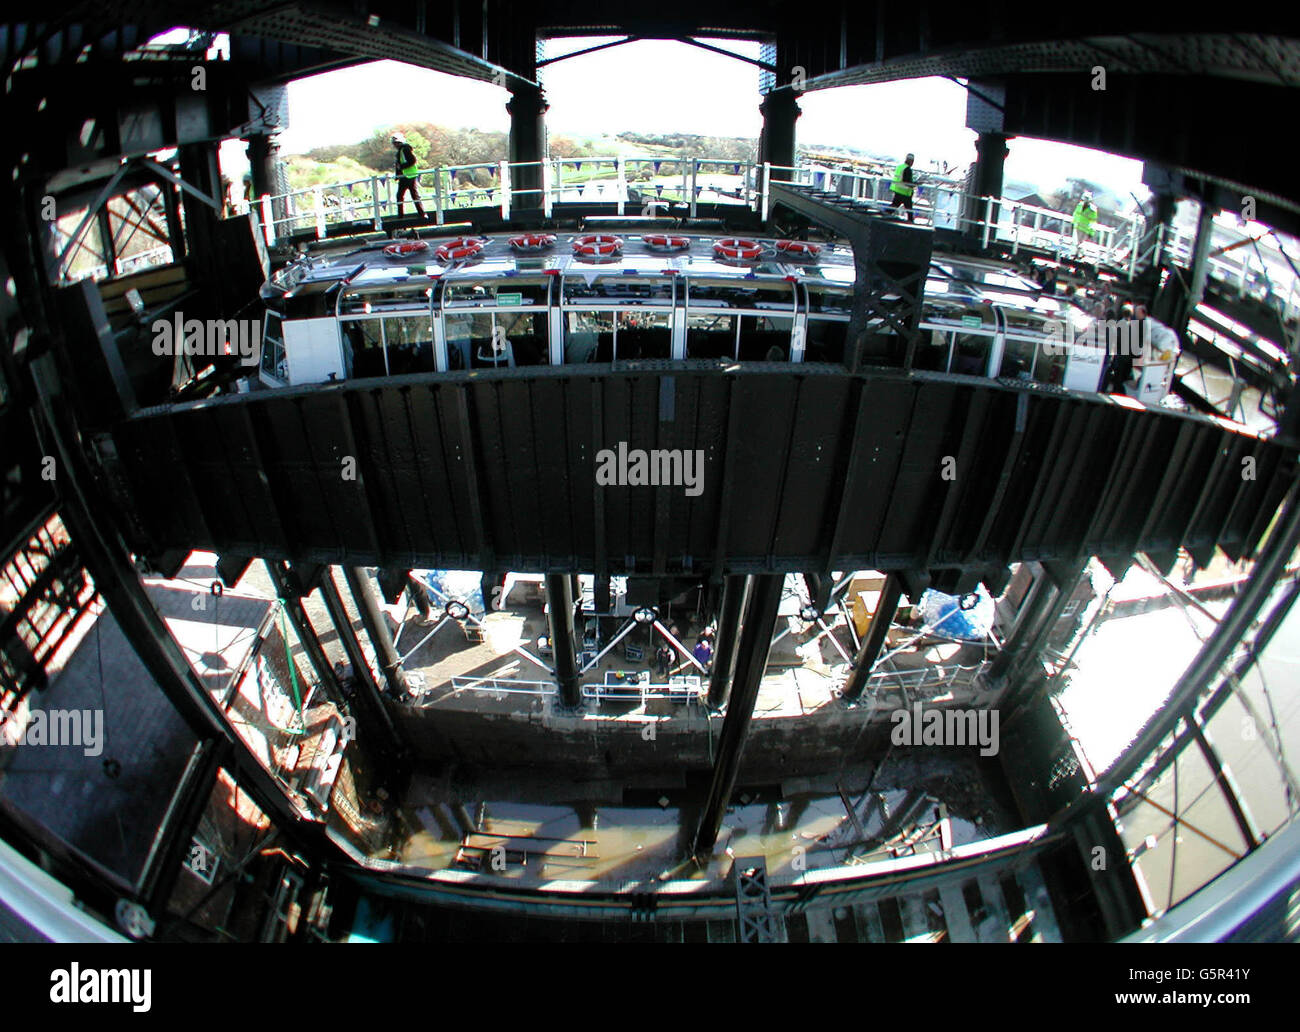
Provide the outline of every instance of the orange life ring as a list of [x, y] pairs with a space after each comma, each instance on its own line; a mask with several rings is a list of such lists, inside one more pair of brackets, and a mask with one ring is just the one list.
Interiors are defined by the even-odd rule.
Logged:
[[538, 234], [526, 233], [521, 235], [509, 238], [509, 243], [516, 251], [538, 251], [546, 249], [555, 243], [556, 239], [555, 235], [539, 233]]
[[573, 239], [573, 252], [578, 255], [601, 256], [610, 256], [619, 253], [624, 245], [622, 239], [616, 236], [607, 234], [594, 234]]
[[778, 250], [790, 256], [810, 257], [818, 255], [821, 250], [821, 245], [803, 241], [791, 240], [780, 240], [775, 245]]
[[414, 240], [416, 241], [400, 242], [391, 244], [383, 248], [383, 253], [390, 256], [399, 256], [422, 252], [428, 249], [428, 242], [421, 240]]
[[443, 262], [459, 260], [471, 257], [479, 253], [484, 248], [484, 243], [481, 239], [466, 237], [460, 237], [442, 243], [435, 252], [437, 258]]
[[675, 236], [663, 234], [650, 234], [642, 238], [645, 245], [653, 250], [672, 251], [679, 251], [688, 248], [690, 244], [689, 238], [682, 236]]
[[762, 247], [756, 241], [738, 238], [728, 238], [714, 242], [713, 249], [717, 255], [724, 258], [743, 260], [755, 260], [762, 254]]

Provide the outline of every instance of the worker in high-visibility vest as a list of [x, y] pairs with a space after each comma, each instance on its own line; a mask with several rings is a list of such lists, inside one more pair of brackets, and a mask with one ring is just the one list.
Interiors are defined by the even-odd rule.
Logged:
[[421, 202], [416, 179], [418, 175], [418, 163], [412, 148], [401, 131], [392, 133], [391, 141], [395, 147], [396, 155], [395, 168], [398, 184], [397, 196], [396, 200], [399, 218], [404, 214], [403, 197], [409, 192], [415, 207], [421, 217], [427, 218]]
[[908, 153], [904, 162], [897, 165], [890, 183], [890, 189], [893, 196], [889, 205], [890, 209], [897, 206], [901, 209], [906, 209], [906, 216], [909, 221], [914, 221], [913, 208], [914, 181], [912, 171], [914, 160], [914, 154]]
[[1095, 235], [1095, 225], [1098, 214], [1096, 207], [1092, 203], [1092, 196], [1090, 192], [1085, 191], [1073, 212], [1074, 242], [1074, 250], [1077, 255], [1080, 242]]

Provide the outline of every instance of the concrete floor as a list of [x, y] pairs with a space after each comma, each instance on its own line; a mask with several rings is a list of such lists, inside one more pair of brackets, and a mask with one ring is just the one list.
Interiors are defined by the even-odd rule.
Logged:
[[741, 790], [725, 817], [712, 862], [703, 870], [685, 861], [699, 817], [697, 790], [688, 787], [632, 788], [623, 781], [567, 780], [551, 771], [521, 780], [478, 772], [471, 781], [453, 777], [417, 777], [399, 811], [399, 834], [389, 850], [375, 858], [397, 860], [416, 870], [466, 869], [537, 883], [558, 879], [591, 881], [617, 885], [655, 880], [725, 878], [735, 856], [765, 856], [770, 877], [792, 876], [803, 870], [906, 856], [990, 838], [1016, 828], [1013, 808], [970, 755], [956, 750], [892, 750], [874, 775], [872, 765], [814, 778], [791, 778], [777, 785]]

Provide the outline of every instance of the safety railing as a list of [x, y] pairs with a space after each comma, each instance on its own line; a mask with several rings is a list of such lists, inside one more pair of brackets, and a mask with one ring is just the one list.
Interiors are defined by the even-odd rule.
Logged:
[[634, 702], [640, 704], [650, 701], [698, 702], [705, 690], [702, 678], [696, 675], [671, 675], [666, 683], [652, 683], [647, 676], [638, 676], [636, 680], [619, 680], [607, 674], [604, 682], [582, 685], [582, 697], [596, 700], [598, 704], [603, 701]]
[[[1077, 254], [1121, 270], [1131, 279], [1141, 265], [1141, 244], [1146, 223], [1138, 212], [1116, 225], [1094, 224], [1095, 237], [1078, 239], [1073, 228], [1073, 213], [1029, 204], [1005, 197], [970, 195], [962, 180], [920, 172], [912, 204], [913, 217], [935, 228], [979, 235], [984, 248], [995, 242], [1009, 245], [1013, 256], [1025, 247], [1048, 251], [1061, 256]], [[883, 170], [876, 172], [837, 168], [814, 163], [797, 167], [771, 166], [771, 183], [797, 186], [835, 195], [853, 207], [885, 215], [893, 205], [892, 176]]]
[[622, 157], [602, 158], [557, 158], [546, 162], [545, 208], [548, 215], [557, 203], [610, 203], [616, 207], [616, 213], [649, 216], [668, 213], [675, 207], [686, 206], [694, 218], [699, 203], [728, 204], [753, 208], [759, 166], [752, 162], [716, 158]]
[[[557, 206], [572, 204], [607, 206], [613, 215], [697, 217], [699, 205], [732, 205], [770, 216], [772, 185], [787, 184], [831, 193], [856, 206], [884, 214], [892, 199], [888, 170], [839, 169], [820, 161], [784, 166], [725, 158], [648, 156], [560, 157], [536, 162], [484, 162], [424, 169], [415, 178], [421, 205], [434, 224], [458, 223], [462, 211], [495, 206], [507, 220], [515, 208], [540, 209], [549, 219]], [[1016, 255], [1024, 247], [1064, 256], [1078, 254], [1114, 268], [1132, 278], [1155, 258], [1156, 246], [1146, 238], [1146, 224], [1141, 212], [1113, 224], [1097, 222], [1091, 239], [1077, 240], [1072, 213], [1008, 198], [969, 194], [962, 179], [920, 172], [913, 204], [914, 215], [924, 224], [978, 236], [985, 247], [1000, 243]], [[332, 226], [367, 224], [376, 231], [397, 215], [398, 178], [386, 174], [262, 196], [254, 203], [268, 244], [306, 234], [324, 238]], [[1262, 239], [1251, 241], [1245, 231], [1216, 224], [1214, 247], [1208, 260], [1210, 277], [1270, 304], [1288, 321], [1300, 316], [1300, 281], [1286, 252]], [[1168, 255], [1188, 265], [1195, 245], [1195, 235], [1177, 229], [1162, 239]], [[404, 198], [402, 214], [414, 213], [413, 201]]]
[[[548, 218], [557, 204], [607, 204], [619, 215], [655, 216], [685, 206], [693, 218], [700, 202], [757, 208], [764, 167], [751, 162], [709, 158], [668, 158], [650, 156], [558, 158], [545, 161], [477, 163], [424, 169], [414, 176], [421, 206], [437, 225], [458, 221], [457, 210], [497, 206], [508, 220], [514, 207], [542, 208]], [[308, 233], [323, 239], [331, 226], [369, 223], [373, 230], [382, 230], [386, 219], [415, 212], [413, 199], [404, 197], [398, 211], [398, 177], [387, 174], [343, 182], [316, 185], [256, 199], [257, 213], [268, 245]]]
[[450, 678], [450, 690], [434, 699], [430, 693], [422, 700], [425, 704], [444, 699], [456, 694], [467, 692], [495, 695], [525, 695], [539, 697], [556, 695], [559, 691], [555, 683], [546, 681], [491, 677], [474, 677], [457, 675]]
[[[1297, 266], [1297, 257], [1286, 250], [1280, 242], [1272, 243], [1268, 238], [1274, 234], [1250, 230], [1245, 227], [1214, 223], [1206, 262], [1206, 274], [1221, 292], [1257, 302], [1271, 308], [1285, 325], [1300, 319], [1300, 270]], [[1167, 255], [1172, 261], [1186, 268], [1191, 268], [1196, 244], [1196, 232], [1183, 228], [1174, 228], [1168, 236]], [[1286, 346], [1291, 341], [1280, 341]]]
[[[658, 701], [693, 704], [701, 702], [707, 690], [706, 679], [696, 674], [671, 674], [665, 682], [653, 682], [646, 671], [636, 671], [634, 678], [607, 671], [603, 681], [581, 685], [581, 696], [596, 703], [632, 703], [638, 705]], [[989, 664], [985, 661], [971, 665], [951, 664], [904, 670], [876, 670], [868, 681], [868, 691], [905, 690], [931, 697], [944, 694], [956, 687], [973, 684]], [[423, 690], [416, 696], [415, 705], [430, 706], [460, 694], [469, 693], [496, 696], [514, 695], [541, 698], [559, 695], [556, 682], [504, 677], [455, 675], [450, 678], [445, 691]]]
[[[582, 696], [597, 703], [618, 701], [642, 704], [652, 701], [696, 703], [703, 697], [706, 687], [701, 677], [694, 675], [671, 675], [666, 683], [650, 683], [648, 676], [620, 681], [608, 677], [603, 683], [586, 684], [581, 687]], [[519, 695], [539, 698], [557, 696], [558, 688], [554, 682], [500, 677], [477, 677], [456, 675], [450, 678], [445, 692], [422, 691], [415, 700], [417, 705], [432, 705], [463, 693], [474, 693], [493, 696]]]
[[989, 665], [987, 660], [972, 665], [952, 664], [901, 670], [877, 670], [873, 672], [866, 686], [866, 692], [878, 692], [892, 689], [905, 690], [915, 693], [927, 691], [935, 695], [945, 694], [954, 687], [973, 684]]

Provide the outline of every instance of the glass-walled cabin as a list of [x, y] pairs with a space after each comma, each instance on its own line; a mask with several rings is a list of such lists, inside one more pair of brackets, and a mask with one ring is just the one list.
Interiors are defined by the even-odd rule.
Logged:
[[[295, 300], [266, 316], [261, 374], [268, 386], [293, 385], [418, 373], [658, 360], [747, 362], [844, 363], [852, 307], [854, 271], [851, 266], [799, 270], [799, 275], [720, 275], [716, 270], [556, 268], [458, 270], [447, 275], [401, 274], [361, 267], [348, 279], [313, 283]], [[928, 281], [913, 367], [920, 370], [972, 376], [1031, 380], [1078, 390], [1097, 391], [1104, 362], [1099, 349], [1063, 342], [1056, 303], [991, 292], [938, 271]]]
[[674, 340], [681, 335], [675, 316], [678, 304], [678, 277], [671, 275], [632, 275], [612, 273], [562, 277], [561, 329], [565, 364], [607, 363], [680, 357], [674, 350]]
[[542, 275], [476, 279], [449, 279], [443, 284], [439, 312], [445, 349], [445, 360], [438, 368], [452, 371], [501, 368], [552, 364], [550, 325], [552, 277]]

